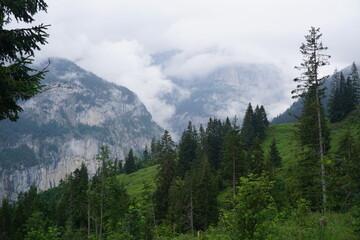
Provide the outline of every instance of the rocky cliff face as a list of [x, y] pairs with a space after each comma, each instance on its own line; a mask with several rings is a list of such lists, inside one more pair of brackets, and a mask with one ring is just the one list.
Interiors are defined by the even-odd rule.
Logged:
[[176, 112], [171, 121], [175, 132], [181, 133], [186, 127], [189, 121], [196, 125], [200, 123], [206, 124], [210, 117], [215, 117], [225, 120], [226, 117], [232, 118], [236, 115], [241, 122], [249, 101], [253, 104], [264, 105], [266, 109], [270, 109], [287, 97], [281, 88], [273, 87], [281, 84], [283, 77], [281, 71], [274, 66], [265, 64], [239, 64], [219, 68], [204, 77], [188, 80], [172, 78], [173, 82], [182, 88], [190, 92], [189, 97], [178, 101], [168, 96], [167, 101], [176, 106]]
[[51, 59], [51, 64], [44, 83], [53, 87], [49, 90], [40, 94], [22, 104], [23, 111], [18, 122], [14, 123], [6, 120], [0, 122], [0, 197], [9, 196], [14, 199], [20, 191], [26, 191], [32, 183], [43, 190], [55, 186], [70, 173], [80, 166], [83, 161], [92, 175], [97, 169], [97, 163], [94, 158], [102, 145], [108, 145], [114, 158], [123, 159], [125, 154], [131, 149], [138, 150], [143, 150], [153, 137], [158, 138], [161, 134], [162, 130], [152, 119], [150, 114], [134, 93], [123, 87], [104, 81], [93, 74], [82, 69], [73, 63], [63, 59]]

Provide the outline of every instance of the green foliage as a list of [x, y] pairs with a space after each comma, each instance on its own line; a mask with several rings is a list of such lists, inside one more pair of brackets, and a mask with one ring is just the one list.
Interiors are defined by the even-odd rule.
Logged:
[[179, 153], [178, 170], [178, 174], [179, 176], [184, 177], [186, 172], [190, 170], [191, 168], [192, 163], [196, 158], [196, 154], [198, 139], [197, 133], [191, 122], [190, 121], [187, 128], [184, 132], [181, 137], [179, 144]]
[[161, 144], [161, 150], [159, 154], [159, 158], [160, 162], [159, 170], [156, 177], [156, 182], [157, 186], [154, 197], [155, 201], [155, 207], [156, 219], [160, 221], [164, 219], [166, 215], [169, 205], [169, 192], [172, 182], [176, 175], [176, 158], [175, 145], [168, 131], [165, 131], [162, 137]]
[[[88, 200], [87, 196], [88, 186], [88, 172], [86, 167], [83, 163], [80, 169], [76, 169], [73, 174], [70, 175], [67, 180], [68, 184], [64, 194], [64, 200], [63, 198], [64, 203], [59, 203], [60, 207], [61, 206], [67, 205], [66, 209], [67, 211], [67, 216], [71, 229], [85, 228], [87, 225], [87, 220]], [[60, 211], [62, 209], [57, 209]]]
[[234, 195], [235, 194], [237, 185], [238, 185], [238, 181], [240, 174], [245, 172], [246, 166], [242, 160], [244, 159], [244, 152], [241, 139], [240, 130], [236, 123], [235, 119], [232, 126], [230, 125], [226, 133], [224, 141], [223, 152], [223, 162], [222, 171], [224, 179], [230, 183], [226, 186], [232, 186]]
[[[277, 219], [273, 226], [273, 232], [267, 236], [267, 239], [276, 240], [285, 240], [289, 239], [300, 240], [306, 239], [331, 240], [345, 239], [354, 240], [358, 238], [353, 234], [352, 229], [352, 225], [351, 223], [353, 220], [349, 214], [345, 214], [331, 213], [325, 215], [325, 216], [318, 213], [307, 212], [306, 214], [298, 215], [299, 214], [293, 215], [290, 214], [286, 216], [286, 220]], [[322, 227], [320, 226], [320, 222], [326, 220], [326, 226]]]
[[216, 223], [218, 219], [218, 212], [217, 193], [218, 191], [216, 183], [216, 179], [214, 173], [211, 169], [210, 165], [206, 158], [204, 158], [199, 168], [195, 170], [194, 175], [194, 184], [193, 188], [194, 208], [194, 225], [196, 229], [200, 229], [204, 230], [209, 226]]
[[243, 137], [244, 144], [246, 149], [249, 149], [252, 145], [256, 137], [256, 135], [253, 123], [254, 114], [251, 103], [249, 103], [243, 121], [241, 129], [241, 133]]
[[57, 228], [55, 227], [50, 227], [52, 226], [47, 227], [48, 224], [46, 223], [44, 214], [40, 212], [34, 212], [27, 222], [25, 227], [26, 229], [26, 234], [24, 239], [27, 240], [60, 240], [60, 234]]
[[46, 11], [48, 5], [42, 0], [35, 0], [27, 1], [25, 5], [21, 0], [16, 0], [12, 1], [5, 1], [1, 3], [0, 14], [0, 79], [1, 83], [0, 96], [0, 121], [7, 118], [14, 122], [19, 118], [18, 114], [22, 109], [17, 102], [19, 100], [26, 100], [40, 92], [43, 86], [39, 83], [44, 76], [45, 71], [37, 71], [29, 67], [33, 61], [34, 52], [40, 49], [40, 45], [47, 43], [46, 39], [49, 35], [45, 32], [48, 26], [43, 24], [29, 28], [15, 29], [6, 29], [5, 26], [11, 23], [13, 17], [18, 22], [22, 22], [30, 24], [36, 20], [32, 17], [39, 11]]
[[117, 176], [118, 181], [124, 184], [128, 193], [132, 198], [136, 199], [140, 199], [141, 197], [142, 191], [145, 184], [149, 184], [151, 188], [155, 188], [155, 186], [154, 179], [158, 172], [159, 165], [155, 165], [150, 167], [142, 169], [128, 175], [124, 174], [121, 174]]
[[331, 91], [331, 96], [328, 104], [329, 110], [329, 115], [331, 122], [336, 122], [340, 121], [346, 117], [349, 113], [355, 109], [357, 104], [359, 104], [360, 96], [359, 79], [359, 75], [355, 63], [353, 63], [350, 74], [346, 80], [342, 72], [339, 73], [335, 70], [332, 81], [333, 85]]
[[205, 149], [210, 166], [215, 169], [219, 169], [221, 165], [221, 159], [222, 161], [221, 154], [223, 141], [225, 136], [223, 126], [221, 122], [221, 120], [214, 118], [215, 119], [210, 118], [208, 122], [205, 134], [206, 134], [204, 149]]
[[281, 167], [282, 161], [282, 159], [279, 152], [277, 147], [275, 138], [273, 138], [272, 142], [269, 148], [266, 160], [266, 166], [267, 171], [272, 172], [274, 172], [274, 169], [277, 168]]
[[133, 155], [133, 151], [131, 148], [127, 156], [126, 157], [125, 161], [124, 168], [126, 174], [129, 174], [135, 171], [136, 171], [135, 158], [134, 153]]

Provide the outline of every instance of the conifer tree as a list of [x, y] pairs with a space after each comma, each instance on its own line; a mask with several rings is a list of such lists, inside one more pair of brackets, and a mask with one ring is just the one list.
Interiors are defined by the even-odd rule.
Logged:
[[209, 163], [205, 157], [202, 161], [200, 166], [201, 167], [197, 169], [195, 174], [196, 176], [194, 180], [195, 181], [194, 192], [194, 225], [196, 229], [204, 230], [211, 224], [216, 223], [218, 218], [217, 190], [216, 183], [216, 179], [214, 174]]
[[34, 54], [36, 50], [40, 50], [40, 46], [47, 43], [46, 39], [49, 35], [46, 32], [48, 25], [39, 25], [28, 28], [8, 29], [7, 25], [11, 23], [13, 18], [18, 22], [29, 24], [35, 22], [34, 15], [41, 11], [46, 11], [47, 5], [44, 0], [29, 0], [25, 2], [20, 0], [14, 0], [10, 1], [1, 1], [0, 8], [0, 86], [0, 120], [9, 118], [12, 122], [18, 120], [18, 113], [23, 110], [18, 104], [18, 100], [27, 100], [42, 90], [43, 87], [40, 82], [44, 77], [45, 71], [37, 71], [30, 67], [33, 61]]
[[187, 129], [184, 131], [180, 140], [179, 147], [179, 151], [178, 174], [180, 177], [184, 177], [187, 171], [189, 171], [191, 167], [193, 161], [195, 160], [196, 156], [196, 152], [198, 140], [197, 137], [197, 133], [191, 122], [189, 122]]
[[160, 163], [159, 170], [156, 176], [156, 190], [154, 196], [155, 210], [155, 214], [156, 220], [162, 221], [161, 220], [165, 219], [168, 210], [169, 204], [169, 192], [172, 182], [176, 175], [176, 158], [175, 145], [168, 131], [166, 129], [161, 140], [161, 149], [159, 155], [159, 159]]
[[85, 228], [87, 225], [87, 209], [88, 205], [87, 201], [88, 179], [88, 172], [86, 166], [82, 162], [81, 168], [75, 170], [73, 174], [68, 177], [68, 185], [65, 194], [65, 205], [67, 205], [68, 216], [69, 216], [71, 227], [75, 228]]
[[260, 112], [262, 116], [263, 124], [264, 122], [265, 127], [268, 127], [269, 126], [269, 122], [267, 118], [267, 115], [265, 109], [263, 105], [261, 105], [260, 108]]
[[240, 159], [242, 156], [242, 147], [240, 131], [239, 127], [236, 124], [236, 118], [231, 127], [227, 132], [224, 140], [223, 161], [223, 173], [224, 177], [232, 182], [233, 195], [237, 194], [236, 193], [237, 182], [240, 176], [241, 167], [244, 172], [245, 165], [240, 166]]
[[318, 127], [311, 130], [317, 129], [318, 151], [321, 168], [321, 179], [323, 206], [325, 208], [327, 198], [326, 193], [325, 166], [324, 162], [325, 148], [324, 150], [325, 144], [323, 133], [323, 124], [324, 124], [322, 112], [321, 97], [323, 95], [323, 91], [320, 87], [325, 78], [319, 78], [319, 68], [329, 64], [328, 60], [330, 56], [323, 53], [328, 48], [324, 47], [320, 39], [322, 35], [319, 28], [310, 27], [309, 35], [305, 35], [306, 43], [301, 44], [300, 51], [303, 56], [303, 62], [295, 68], [301, 71], [303, 71], [300, 77], [293, 79], [298, 84], [295, 90], [291, 91], [295, 98], [302, 97], [309, 91], [314, 95], [314, 101], [308, 103], [315, 107], [315, 120]]
[[13, 210], [12, 206], [9, 202], [8, 199], [4, 198], [2, 201], [2, 204], [0, 210], [0, 239], [11, 239], [11, 235], [13, 230]]
[[146, 145], [144, 150], [143, 153], [143, 159], [146, 163], [150, 158], [150, 155], [148, 147], [148, 145]]
[[254, 125], [254, 114], [251, 103], [249, 103], [244, 117], [241, 129], [242, 139], [243, 137], [244, 145], [245, 149], [250, 149], [254, 142], [256, 134], [255, 132]]
[[266, 123], [264, 117], [264, 113], [266, 113], [262, 111], [258, 105], [257, 105], [254, 111], [253, 118], [253, 125], [256, 137], [260, 139], [258, 140], [264, 140], [265, 136]]
[[338, 193], [342, 190], [342, 198], [345, 205], [344, 208], [349, 209], [353, 205], [360, 199], [360, 184], [358, 180], [360, 179], [360, 163], [359, 159], [360, 153], [360, 145], [353, 135], [350, 129], [346, 129], [348, 130], [340, 137], [339, 145], [336, 154], [336, 165], [335, 172], [338, 181], [334, 184], [340, 184], [336, 190]]
[[223, 141], [224, 137], [224, 133], [223, 126], [220, 120], [215, 118], [214, 119], [210, 118], [206, 129], [206, 150], [210, 166], [215, 169], [218, 170], [221, 165], [221, 154]]
[[329, 117], [331, 122], [335, 122], [339, 121], [344, 118], [343, 117], [343, 98], [345, 87], [345, 83], [344, 78], [340, 78], [340, 74], [336, 69], [332, 77], [332, 85], [330, 99], [328, 104], [329, 108]]
[[282, 161], [282, 159], [278, 150], [277, 147], [275, 138], [273, 138], [271, 145], [270, 145], [268, 154], [267, 159], [267, 165], [268, 165], [267, 169], [269, 172], [273, 172], [273, 169], [281, 167]]
[[351, 70], [351, 74], [350, 72], [349, 78], [353, 87], [353, 91], [354, 101], [355, 105], [358, 105], [360, 102], [360, 79], [357, 67], [354, 61], [352, 64]]
[[136, 171], [135, 158], [133, 152], [133, 151], [131, 148], [125, 160], [124, 169], [126, 174], [129, 174], [135, 171]]

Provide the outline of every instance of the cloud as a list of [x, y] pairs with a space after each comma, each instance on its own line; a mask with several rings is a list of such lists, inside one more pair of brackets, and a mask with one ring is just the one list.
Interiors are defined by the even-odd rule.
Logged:
[[152, 65], [152, 60], [150, 56], [136, 40], [130, 41], [124, 40], [119, 42], [104, 42], [97, 45], [92, 45], [77, 63], [84, 68], [97, 74], [107, 80], [126, 87], [135, 92], [151, 113], [153, 113], [154, 120], [158, 122], [162, 127], [169, 128], [168, 121], [175, 111], [174, 106], [168, 104], [161, 100], [162, 94], [170, 94], [178, 88], [163, 75], [159, 66]]
[[[332, 65], [324, 71], [324, 74], [333, 72], [336, 67], [340, 69], [359, 59], [360, 51], [358, 44], [360, 40], [360, 2], [356, 0], [345, 0], [340, 2], [335, 0], [294, 0], [290, 1], [276, 0], [255, 0], [249, 1], [227, 0], [175, 0], [171, 1], [165, 0], [101, 0], [65, 0], [59, 1], [49, 0], [48, 13], [42, 13], [35, 16], [39, 23], [51, 24], [49, 44], [43, 47], [38, 57], [65, 57], [78, 63], [83, 67], [106, 79], [125, 86], [136, 93], [146, 105], [157, 121], [166, 127], [166, 121], [175, 109], [161, 100], [161, 95], [171, 93], [176, 88], [166, 77], [177, 76], [191, 81], [207, 74], [216, 68], [241, 62], [254, 63], [270, 63], [280, 68], [284, 75], [283, 82], [277, 86], [288, 92], [290, 80], [300, 74], [292, 67], [300, 64], [302, 57], [298, 49], [311, 25], [321, 27], [324, 45], [328, 46]], [[151, 54], [178, 49], [178, 54], [162, 67], [152, 64]], [[289, 97], [288, 104], [293, 101]], [[283, 101], [280, 105], [286, 105]]]

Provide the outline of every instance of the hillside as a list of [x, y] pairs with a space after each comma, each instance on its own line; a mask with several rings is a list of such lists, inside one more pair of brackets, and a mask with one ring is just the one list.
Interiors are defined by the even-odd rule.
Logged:
[[[285, 123], [296, 123], [297, 121], [296, 117], [293, 116], [300, 116], [303, 106], [302, 100], [300, 99], [296, 101], [285, 111], [272, 119], [271, 124], [273, 125]], [[322, 87], [326, 90], [324, 91], [325, 95], [326, 96], [322, 99], [322, 103], [324, 107], [325, 113], [328, 114], [328, 103], [330, 99], [331, 91], [333, 87], [333, 81], [334, 75], [329, 75], [331, 76], [326, 77]], [[345, 79], [348, 77], [351, 71], [351, 66], [349, 66], [344, 69], [340, 70], [344, 75]], [[360, 65], [356, 65], [358, 70], [360, 67]]]
[[94, 158], [102, 145], [109, 145], [113, 157], [122, 160], [130, 149], [142, 152], [145, 147], [154, 137], [158, 138], [163, 130], [154, 121], [144, 105], [133, 92], [126, 88], [106, 81], [89, 72], [82, 69], [72, 62], [64, 59], [52, 58], [43, 84], [53, 87], [49, 90], [37, 95], [29, 100], [21, 103], [23, 110], [17, 123], [6, 120], [0, 122], [0, 197], [8, 195], [15, 200], [19, 192], [28, 190], [31, 184], [35, 184], [38, 188], [44, 190], [58, 185], [59, 181], [80, 166], [83, 161], [88, 168], [90, 175], [94, 175], [99, 164]]

